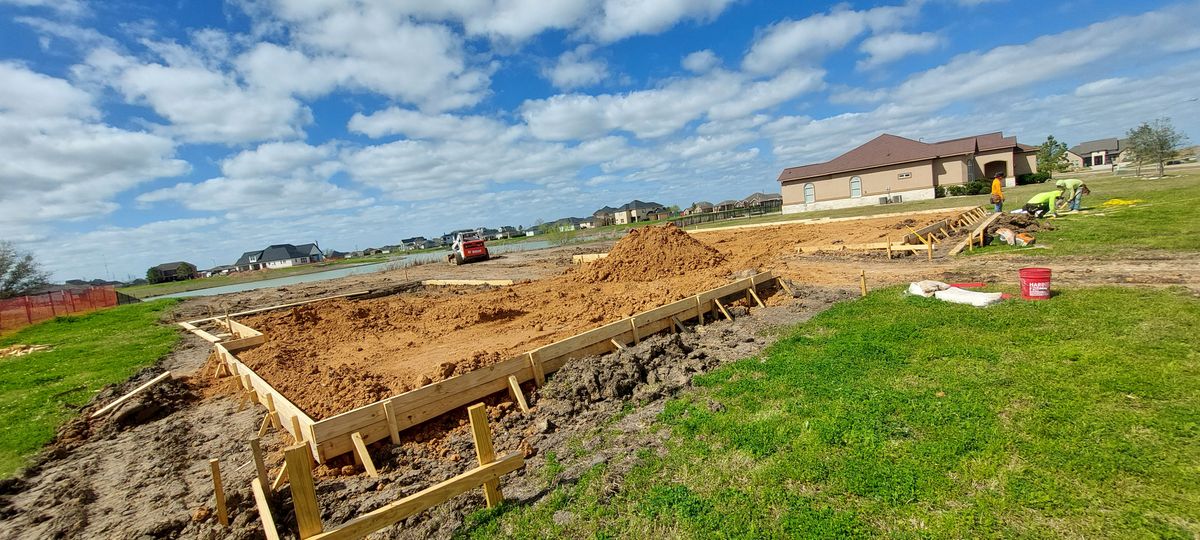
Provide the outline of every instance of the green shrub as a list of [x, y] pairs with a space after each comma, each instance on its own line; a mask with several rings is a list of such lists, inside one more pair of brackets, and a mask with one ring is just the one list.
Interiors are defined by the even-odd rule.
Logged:
[[940, 186], [935, 186], [935, 198], [943, 198], [947, 196], [946, 187], [938, 185]]
[[1036, 173], [1029, 173], [1018, 175], [1016, 179], [1016, 185], [1027, 185], [1044, 183], [1051, 178], [1051, 174], [1044, 172], [1038, 172]]
[[985, 193], [990, 193], [990, 184], [982, 180], [977, 180], [960, 185], [956, 185], [945, 188], [949, 196], [975, 195]]

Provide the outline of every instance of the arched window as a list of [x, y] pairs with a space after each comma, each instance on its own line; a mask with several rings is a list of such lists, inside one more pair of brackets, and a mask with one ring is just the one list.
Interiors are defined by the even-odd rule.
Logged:
[[810, 183], [804, 185], [804, 194], [805, 204], [811, 204], [815, 202], [815, 186]]
[[862, 196], [861, 185], [861, 177], [855, 176], [850, 179], [850, 187], [851, 197], [855, 198], [859, 198]]

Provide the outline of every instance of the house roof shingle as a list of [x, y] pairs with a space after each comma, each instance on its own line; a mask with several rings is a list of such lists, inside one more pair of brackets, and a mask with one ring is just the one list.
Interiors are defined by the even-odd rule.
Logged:
[[1101, 151], [1118, 152], [1124, 149], [1128, 143], [1126, 139], [1108, 138], [1097, 140], [1084, 142], [1069, 149], [1069, 151], [1079, 156], [1082, 156]]
[[863, 169], [885, 166], [1000, 149], [1019, 147], [1023, 152], [1028, 149], [1018, 144], [1015, 137], [1004, 137], [1001, 131], [931, 143], [927, 143], [885, 133], [860, 146], [827, 162], [783, 169], [777, 181], [783, 182]]
[[177, 271], [181, 265], [186, 265], [193, 266], [189, 263], [182, 261], [177, 261], [175, 262], [165, 263], [154, 266], [156, 270], [163, 271]]

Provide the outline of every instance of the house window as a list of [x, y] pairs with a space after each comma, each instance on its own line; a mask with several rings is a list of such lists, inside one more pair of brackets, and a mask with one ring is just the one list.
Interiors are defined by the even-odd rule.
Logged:
[[903, 172], [898, 174], [898, 179], [908, 179], [912, 176], [911, 172]]
[[804, 196], [805, 204], [811, 204], [815, 202], [815, 186], [810, 183], [804, 185]]
[[861, 177], [855, 176], [850, 179], [850, 185], [851, 197], [855, 198], [859, 198], [862, 196], [861, 187]]

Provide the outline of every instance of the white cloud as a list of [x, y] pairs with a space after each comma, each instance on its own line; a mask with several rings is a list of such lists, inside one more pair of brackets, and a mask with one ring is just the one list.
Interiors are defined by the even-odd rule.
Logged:
[[742, 68], [755, 73], [769, 73], [797, 64], [816, 65], [828, 54], [841, 49], [866, 31], [881, 32], [904, 25], [919, 12], [920, 2], [914, 2], [905, 5], [878, 7], [861, 11], [837, 9], [828, 13], [822, 13], [798, 20], [787, 19], [770, 25], [755, 41], [743, 59]]
[[30, 235], [39, 225], [61, 220], [76, 220], [110, 213], [119, 206], [112, 199], [118, 194], [154, 178], [175, 176], [188, 171], [187, 163], [173, 158], [175, 147], [169, 139], [146, 133], [118, 129], [97, 122], [99, 115], [89, 96], [66, 81], [34, 72], [18, 64], [0, 62], [0, 99], [0, 171], [0, 227], [8, 233]]
[[1080, 97], [1086, 97], [1113, 93], [1126, 90], [1130, 82], [1130, 79], [1122, 77], [1110, 78], [1093, 81], [1080, 85], [1075, 89], [1074, 94]]
[[681, 62], [682, 67], [694, 73], [701, 74], [709, 71], [716, 67], [720, 64], [720, 60], [711, 49], [705, 49], [704, 50], [696, 51], [685, 56]]
[[930, 52], [943, 44], [944, 40], [936, 34], [927, 32], [918, 34], [896, 32], [872, 36], [864, 40], [858, 49], [869, 56], [865, 60], [858, 61], [857, 66], [860, 70], [872, 69], [914, 54]]
[[673, 26], [682, 20], [710, 21], [719, 15], [733, 0], [605, 0], [603, 4], [603, 18], [589, 26], [588, 32], [601, 41], [611, 42], [635, 35], [659, 33]]
[[268, 139], [293, 138], [303, 134], [302, 127], [312, 121], [310, 110], [290, 96], [239, 84], [235, 77], [209, 68], [204, 59], [187, 49], [171, 44], [155, 44], [159, 55], [170, 60], [165, 63], [146, 63], [109, 49], [99, 49], [89, 54], [84, 63], [73, 68], [77, 76], [90, 83], [111, 85], [131, 103], [148, 106], [170, 124], [159, 127], [161, 131], [192, 142], [239, 143]]
[[785, 71], [773, 79], [754, 83], [747, 85], [736, 99], [714, 105], [710, 110], [708, 116], [717, 120], [741, 118], [754, 112], [776, 106], [797, 96], [815, 91], [823, 87], [824, 70], [799, 68]]
[[0, 0], [0, 4], [6, 4], [20, 7], [47, 8], [66, 16], [79, 16], [88, 13], [88, 9], [84, 2], [77, 0]]
[[606, 61], [590, 58], [595, 49], [592, 45], [585, 44], [563, 53], [554, 65], [543, 70], [543, 76], [552, 82], [556, 88], [569, 89], [593, 85], [602, 81], [608, 74]]
[[402, 134], [409, 138], [422, 139], [473, 141], [486, 141], [502, 136], [508, 127], [496, 120], [480, 116], [459, 116], [448, 114], [429, 115], [408, 109], [391, 107], [368, 115], [356, 113], [348, 123], [348, 130], [377, 138], [389, 135]]

